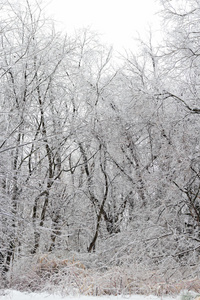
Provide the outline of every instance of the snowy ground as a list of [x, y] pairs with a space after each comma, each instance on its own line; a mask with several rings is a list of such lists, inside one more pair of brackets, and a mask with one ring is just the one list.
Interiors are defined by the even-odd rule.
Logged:
[[78, 297], [72, 296], [68, 296], [50, 295], [46, 293], [36, 294], [38, 293], [22, 293], [18, 291], [1, 291], [0, 289], [0, 300], [66, 300], [116, 300], [127, 300], [125, 299], [134, 300], [178, 300], [181, 298], [179, 297], [174, 298], [172, 297], [158, 297], [150, 295], [150, 296], [135, 295], [129, 296], [104, 296], [100, 297], [88, 296], [76, 296]]

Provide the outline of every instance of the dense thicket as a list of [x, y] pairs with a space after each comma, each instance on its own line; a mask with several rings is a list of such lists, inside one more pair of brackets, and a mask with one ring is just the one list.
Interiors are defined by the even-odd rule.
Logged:
[[35, 1], [11, 4], [6, 0], [1, 6], [0, 37], [0, 131], [0, 268], [2, 284], [12, 285], [19, 273], [23, 274], [32, 261], [39, 259], [40, 263], [49, 256], [54, 260], [80, 260], [87, 268], [103, 270], [116, 266], [158, 271], [168, 279], [172, 276], [180, 278], [194, 277], [199, 273], [200, 225], [200, 192], [199, 117], [200, 112], [199, 91], [200, 4], [196, 1], [163, 1], [163, 20], [166, 30], [162, 46], [152, 46], [152, 32], [148, 43], [142, 43], [136, 55], [127, 52], [117, 68], [111, 50], [100, 44], [97, 35], [83, 29], [72, 37], [60, 35], [55, 32], [52, 22], [43, 16], [43, 12]]

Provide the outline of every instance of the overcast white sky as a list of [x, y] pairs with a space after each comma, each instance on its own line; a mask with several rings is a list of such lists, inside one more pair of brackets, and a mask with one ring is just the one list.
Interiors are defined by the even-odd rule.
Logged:
[[130, 48], [133, 40], [133, 36], [136, 36], [136, 32], [139, 32], [142, 36], [150, 23], [154, 27], [158, 28], [158, 18], [154, 15], [158, 8], [156, 4], [155, 0], [52, 0], [52, 1], [48, 9], [50, 13], [54, 15], [54, 19], [63, 23], [63, 26], [67, 32], [71, 33], [75, 29], [91, 26], [91, 29], [96, 30], [103, 34], [103, 41], [113, 44], [115, 48]]

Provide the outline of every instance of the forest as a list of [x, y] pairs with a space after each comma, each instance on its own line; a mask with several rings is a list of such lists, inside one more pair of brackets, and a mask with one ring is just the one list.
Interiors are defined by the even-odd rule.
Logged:
[[199, 275], [200, 233], [200, 41], [200, 0], [160, 0], [160, 13], [162, 20], [162, 41], [154, 43], [154, 33], [150, 31], [147, 40], [138, 41], [138, 49], [128, 50], [116, 58], [114, 49], [102, 43], [97, 33], [84, 28], [70, 35], [56, 31], [53, 21], [46, 15], [37, 0], [11, 1], [5, 0], [0, 3], [0, 186], [0, 288], [12, 288], [29, 291], [61, 289], [67, 294], [75, 291], [90, 295], [144, 293], [165, 293], [172, 285], [171, 292], [178, 290], [181, 282], [200, 289]]

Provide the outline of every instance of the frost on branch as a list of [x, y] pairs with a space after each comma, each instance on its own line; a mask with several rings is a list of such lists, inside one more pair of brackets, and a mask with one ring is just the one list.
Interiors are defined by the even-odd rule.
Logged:
[[44, 16], [42, 6], [36, 1], [6, 2], [1, 9], [0, 34], [1, 41], [0, 96], [0, 202], [0, 279], [1, 286], [25, 290], [61, 290], [65, 293], [79, 293], [87, 295], [146, 293], [164, 294], [177, 293], [182, 289], [191, 289], [199, 293], [199, 261], [200, 241], [199, 230], [200, 210], [199, 101], [199, 20], [200, 9], [197, 1], [190, 1], [190, 5], [180, 6], [171, 1], [163, 2], [163, 18], [167, 32], [161, 46], [155, 45], [151, 32], [148, 41], [141, 41], [137, 53], [126, 51], [117, 67], [114, 50], [101, 44], [97, 34], [85, 29], [79, 31], [71, 37], [57, 33], [52, 22]]

